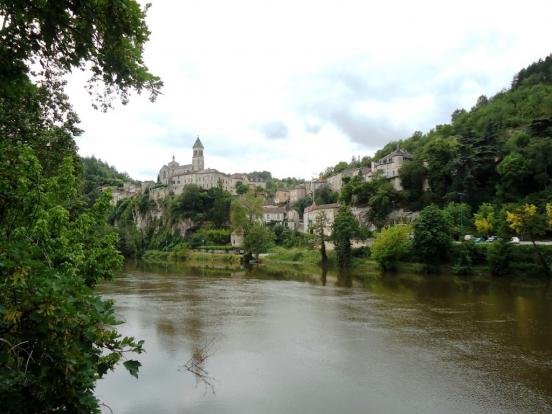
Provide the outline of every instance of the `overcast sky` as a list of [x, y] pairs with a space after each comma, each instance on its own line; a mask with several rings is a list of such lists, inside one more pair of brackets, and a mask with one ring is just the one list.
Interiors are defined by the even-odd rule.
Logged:
[[349, 161], [353, 155], [370, 155], [390, 140], [409, 137], [416, 130], [427, 131], [437, 124], [450, 121], [450, 114], [457, 108], [470, 108], [480, 94], [491, 95], [508, 86], [517, 70], [552, 53], [552, 1], [526, 0], [522, 2], [488, 1], [360, 1], [332, 1], [150, 0], [152, 5], [146, 20], [153, 34], [145, 50], [145, 61], [149, 68], [164, 81], [163, 95], [153, 104], [144, 96], [134, 96], [127, 106], [120, 105], [106, 113], [93, 110], [80, 73], [71, 79], [68, 91], [85, 131], [77, 140], [82, 156], [94, 155], [137, 179], [155, 179], [160, 167], [174, 156], [179, 163], [190, 164], [194, 137], [199, 135], [205, 147], [205, 165], [227, 173], [269, 170], [277, 177], [297, 176], [307, 178], [342, 160]]

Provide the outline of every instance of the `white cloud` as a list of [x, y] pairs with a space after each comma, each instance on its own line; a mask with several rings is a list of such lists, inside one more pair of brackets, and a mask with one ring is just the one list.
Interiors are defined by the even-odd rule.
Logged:
[[[154, 2], [147, 19], [152, 35], [145, 52], [146, 64], [166, 82], [163, 94], [153, 105], [144, 97], [134, 97], [127, 106], [118, 106], [106, 114], [92, 111], [88, 96], [82, 88], [83, 75], [73, 76], [68, 92], [82, 120], [83, 136], [77, 139], [81, 154], [97, 156], [139, 179], [155, 178], [155, 171], [174, 154], [182, 162], [189, 162], [194, 135], [199, 134], [206, 147], [206, 164], [226, 172], [268, 170], [278, 177], [294, 175], [307, 177], [341, 160], [374, 152], [385, 142], [448, 121], [451, 112], [458, 107], [471, 107], [480, 94], [492, 95], [509, 84], [515, 72], [533, 61], [550, 53], [549, 40], [552, 36], [552, 27], [548, 22], [552, 6], [549, 1], [526, 1], [523, 6], [496, 1], [478, 2], [409, 1], [361, 2], [351, 0], [329, 1], [189, 1], [173, 2], [159, 0]], [[259, 131], [268, 124], [286, 127], [280, 139], [269, 139], [272, 131]]]

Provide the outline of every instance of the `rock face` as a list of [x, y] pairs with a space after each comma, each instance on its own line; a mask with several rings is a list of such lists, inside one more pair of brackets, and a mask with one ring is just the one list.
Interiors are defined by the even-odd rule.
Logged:
[[[133, 212], [133, 217], [136, 228], [142, 231], [146, 231], [150, 228], [155, 227], [168, 222], [168, 216], [166, 209], [162, 203], [158, 201], [155, 206], [151, 208], [144, 214], [136, 209]], [[182, 219], [171, 225], [171, 231], [178, 231], [183, 238], [186, 235], [188, 231], [196, 225], [191, 219]]]

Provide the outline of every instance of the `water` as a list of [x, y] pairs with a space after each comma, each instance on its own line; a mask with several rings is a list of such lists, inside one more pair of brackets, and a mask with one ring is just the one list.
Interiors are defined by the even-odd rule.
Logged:
[[119, 278], [99, 288], [104, 296], [115, 300], [117, 313], [126, 323], [119, 328], [125, 334], [146, 340], [146, 353], [138, 357], [142, 364], [138, 381], [119, 368], [98, 383], [96, 395], [116, 413], [481, 413], [552, 413], [552, 294], [545, 295], [543, 286], [499, 281], [420, 276], [368, 277], [362, 282], [328, 275], [324, 286], [320, 276], [290, 270], [270, 275], [258, 270], [253, 273], [129, 265]]

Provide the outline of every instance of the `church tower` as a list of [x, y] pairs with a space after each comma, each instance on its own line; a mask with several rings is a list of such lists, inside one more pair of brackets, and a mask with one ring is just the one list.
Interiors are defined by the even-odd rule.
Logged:
[[200, 140], [198, 136], [193, 146], [192, 171], [200, 171], [204, 169], [204, 160], [203, 151], [204, 147]]

